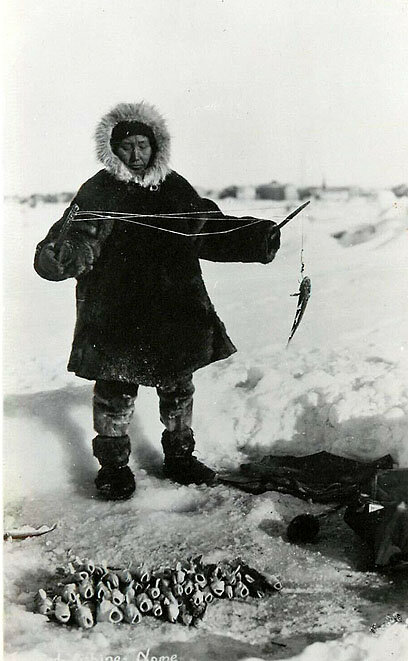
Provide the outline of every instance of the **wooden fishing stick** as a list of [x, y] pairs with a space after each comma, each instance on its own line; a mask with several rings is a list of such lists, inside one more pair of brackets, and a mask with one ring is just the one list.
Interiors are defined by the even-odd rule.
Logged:
[[280, 223], [276, 226], [280, 229], [286, 225], [291, 220], [297, 215], [307, 206], [310, 204], [310, 200], [309, 200], [297, 208], [292, 212]]
[[60, 231], [57, 239], [55, 243], [54, 248], [55, 254], [59, 254], [61, 250], [63, 244], [65, 240], [76, 213], [79, 211], [79, 207], [77, 204], [73, 204], [65, 213], [65, 217]]

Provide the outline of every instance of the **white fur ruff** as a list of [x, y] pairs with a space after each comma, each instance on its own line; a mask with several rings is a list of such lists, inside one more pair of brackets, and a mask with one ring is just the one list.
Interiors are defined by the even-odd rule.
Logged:
[[[155, 107], [143, 101], [139, 103], [123, 103], [116, 106], [108, 113], [102, 117], [95, 131], [96, 149], [97, 156], [104, 166], [116, 179], [127, 182], [134, 182], [146, 188], [159, 185], [166, 177], [170, 170], [169, 166], [170, 152], [170, 136], [164, 119], [159, 113]], [[133, 172], [113, 153], [110, 143], [111, 134], [115, 125], [123, 121], [135, 121], [144, 123], [150, 127], [155, 137], [157, 148], [153, 161], [142, 175], [138, 175]]]

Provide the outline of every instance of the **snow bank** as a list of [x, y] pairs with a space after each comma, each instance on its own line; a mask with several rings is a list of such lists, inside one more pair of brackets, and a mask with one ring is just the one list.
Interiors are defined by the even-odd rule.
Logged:
[[[372, 459], [389, 452], [400, 465], [408, 466], [408, 390], [405, 376], [408, 369], [407, 341], [408, 335], [408, 315], [402, 303], [408, 284], [406, 263], [408, 214], [395, 217], [391, 237], [389, 227], [381, 224], [377, 233], [366, 243], [344, 249], [332, 236], [333, 226], [346, 226], [363, 218], [379, 223], [379, 210], [373, 201], [351, 200], [349, 204], [313, 205], [308, 218], [303, 220], [305, 272], [312, 276], [312, 295], [302, 323], [289, 347], [285, 347], [295, 307], [289, 294], [296, 290], [297, 261], [301, 238], [301, 227], [289, 227], [283, 237], [283, 246], [274, 263], [266, 269], [249, 265], [245, 274], [239, 271], [242, 265], [223, 265], [223, 274], [235, 281], [233, 293], [228, 279], [211, 291], [240, 351], [227, 361], [197, 374], [196, 414], [204, 437], [219, 465], [234, 465], [246, 455], [280, 453], [304, 454], [323, 449], [355, 458]], [[221, 281], [218, 265], [205, 265], [204, 270], [209, 280]]]

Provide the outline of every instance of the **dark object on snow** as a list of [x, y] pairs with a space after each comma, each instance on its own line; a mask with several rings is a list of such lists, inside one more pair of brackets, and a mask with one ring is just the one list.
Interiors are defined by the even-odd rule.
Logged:
[[97, 566], [88, 559], [72, 558], [67, 567], [59, 567], [57, 592], [41, 588], [34, 599], [35, 610], [63, 624], [73, 624], [86, 629], [98, 622], [107, 621], [113, 624], [123, 621], [136, 625], [147, 615], [186, 625], [193, 625], [204, 616], [208, 604], [216, 598], [233, 598], [262, 597], [268, 593], [279, 592], [283, 586], [276, 576], [262, 573], [246, 564], [239, 558], [230, 563], [203, 564], [200, 556], [194, 559], [190, 557], [185, 563], [177, 562], [175, 568], [161, 567], [151, 573], [142, 565], [130, 570], [111, 569], [103, 565]]
[[305, 543], [314, 541], [319, 533], [320, 525], [317, 517], [309, 514], [301, 514], [303, 515], [296, 516], [289, 524], [287, 528], [287, 537], [289, 542], [294, 543]]
[[215, 472], [197, 459], [193, 454], [195, 443], [192, 429], [188, 428], [180, 431], [171, 431], [165, 430], [162, 435], [162, 445], [165, 457], [163, 470], [165, 477], [181, 484], [211, 484], [214, 480], [215, 476]]
[[249, 493], [263, 493], [269, 490], [292, 494], [303, 499], [323, 503], [338, 502], [349, 503], [351, 498], [357, 496], [360, 491], [360, 485], [370, 479], [378, 469], [393, 468], [393, 458], [389, 455], [384, 456], [373, 462], [365, 463], [349, 459], [323, 451], [315, 454], [300, 457], [290, 456], [266, 456], [260, 461], [241, 465], [241, 474], [226, 474], [218, 476], [221, 481], [234, 485]]
[[369, 544], [372, 549], [374, 564], [379, 567], [408, 561], [408, 469], [385, 470], [379, 471], [364, 483], [357, 501], [348, 507], [344, 516], [344, 520], [357, 534]]
[[305, 514], [296, 516], [288, 525], [287, 532], [288, 541], [292, 543], [304, 543], [311, 542], [315, 540], [320, 530], [319, 518], [324, 518], [344, 507], [343, 503], [317, 515]]

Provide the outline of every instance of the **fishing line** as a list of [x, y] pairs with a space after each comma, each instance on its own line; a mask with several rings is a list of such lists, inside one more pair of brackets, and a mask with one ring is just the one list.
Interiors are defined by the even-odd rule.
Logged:
[[[164, 232], [186, 237], [205, 236], [225, 234], [235, 232], [257, 224], [263, 222], [269, 222], [265, 218], [250, 222], [242, 226], [214, 232], [187, 233], [181, 232], [167, 228], [159, 227], [127, 218], [119, 217], [111, 218], [108, 216], [103, 216], [97, 219], [100, 220], [110, 220], [108, 219], [118, 220], [143, 227], [149, 228]], [[73, 222], [83, 222], [84, 219], [73, 219]]]
[[[98, 215], [105, 213], [107, 213], [113, 216], [134, 217], [153, 217], [176, 218], [176, 219], [194, 215], [201, 215], [222, 214], [223, 212], [217, 209], [218, 210], [205, 210], [187, 211], [168, 213], [163, 214], [157, 213], [153, 214], [139, 213], [128, 213], [112, 211], [90, 210], [83, 211], [79, 210], [75, 215], [87, 214]], [[273, 207], [256, 207], [250, 208], [244, 207], [246, 208], [229, 209], [228, 212], [235, 212], [252, 211], [250, 210], [263, 211], [273, 209]], [[282, 213], [280, 214], [275, 214], [274, 217], [282, 217]]]
[[301, 267], [300, 274], [302, 278], [305, 269], [304, 258], [303, 260], [304, 250], [304, 227], [303, 216], [301, 219], [301, 250], [300, 255]]
[[[75, 203], [69, 211], [69, 222], [84, 222], [88, 220], [116, 220], [129, 223], [172, 234], [186, 237], [219, 235], [226, 234], [241, 230], [258, 224], [262, 222], [271, 222], [270, 218], [268, 219], [254, 219], [242, 226], [213, 232], [186, 233], [133, 220], [135, 218], [162, 218], [176, 220], [189, 220], [189, 216], [196, 214], [200, 214], [200, 220], [207, 221], [206, 216], [212, 213], [222, 214], [215, 219], [217, 220], [230, 221], [242, 220], [239, 218], [229, 218], [223, 215], [220, 210], [207, 211], [203, 210], [199, 211], [183, 212], [164, 214], [135, 214], [112, 211], [92, 210], [87, 210], [81, 211]], [[292, 212], [278, 224], [276, 226], [278, 230], [286, 224], [309, 204], [309, 200]], [[263, 207], [263, 209], [271, 208], [273, 207]]]

